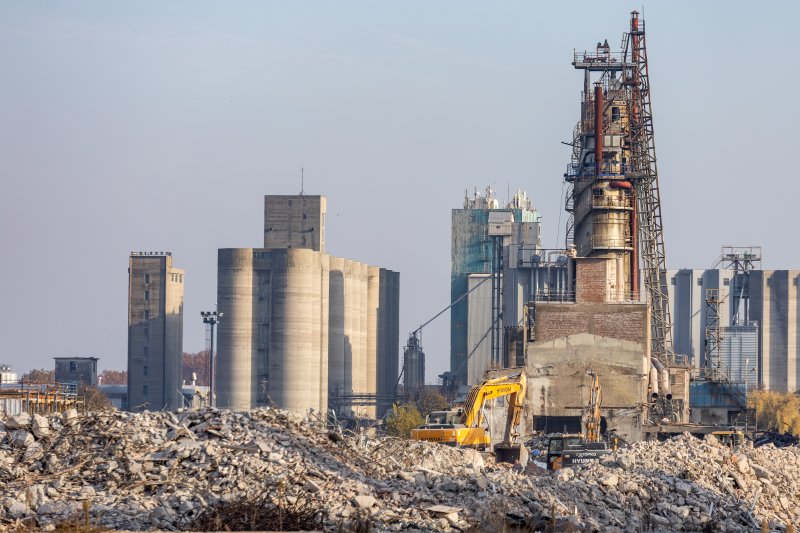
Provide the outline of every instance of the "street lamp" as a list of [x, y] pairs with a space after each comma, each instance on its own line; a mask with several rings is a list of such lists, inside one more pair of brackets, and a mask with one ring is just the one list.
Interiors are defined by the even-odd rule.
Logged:
[[215, 368], [214, 361], [214, 335], [215, 327], [223, 315], [223, 312], [212, 311], [214, 312], [201, 311], [201, 315], [204, 324], [208, 324], [210, 328], [210, 339], [209, 362], [209, 404], [213, 407], [215, 406], [214, 373]]

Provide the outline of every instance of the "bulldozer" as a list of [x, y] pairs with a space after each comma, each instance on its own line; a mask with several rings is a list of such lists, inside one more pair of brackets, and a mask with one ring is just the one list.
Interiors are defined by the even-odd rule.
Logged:
[[548, 440], [547, 461], [547, 468], [551, 470], [558, 470], [566, 466], [582, 464], [597, 461], [609, 453], [608, 445], [601, 439], [601, 415], [602, 391], [597, 372], [589, 371], [591, 377], [590, 396], [587, 408], [587, 416], [585, 426], [585, 432], [581, 434], [568, 434], [552, 437]]
[[436, 442], [455, 447], [470, 447], [482, 450], [491, 448], [491, 437], [485, 425], [483, 409], [487, 400], [509, 396], [507, 418], [502, 442], [495, 445], [493, 450], [498, 461], [513, 463], [518, 463], [523, 467], [527, 464], [528, 454], [525, 446], [517, 442], [519, 437], [518, 429], [524, 406], [526, 383], [525, 372], [520, 369], [511, 374], [486, 380], [482, 384], [472, 387], [463, 405], [447, 411], [435, 411], [429, 414], [424, 424], [411, 432], [411, 439]]

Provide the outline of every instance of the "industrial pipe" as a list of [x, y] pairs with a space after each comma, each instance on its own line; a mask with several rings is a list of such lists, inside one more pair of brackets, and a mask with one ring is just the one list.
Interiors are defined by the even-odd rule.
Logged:
[[594, 98], [595, 146], [595, 152], [594, 156], [595, 160], [595, 176], [599, 176], [601, 173], [603, 142], [603, 109], [604, 105], [603, 100], [603, 90], [600, 83], [595, 84]]
[[654, 357], [651, 357], [651, 361], [654, 367], [657, 369], [659, 378], [659, 390], [667, 400], [672, 400], [672, 395], [668, 370], [661, 361]]
[[658, 379], [658, 372], [654, 365], [651, 364], [649, 375], [649, 386], [651, 393], [651, 400], [655, 400], [659, 397]]

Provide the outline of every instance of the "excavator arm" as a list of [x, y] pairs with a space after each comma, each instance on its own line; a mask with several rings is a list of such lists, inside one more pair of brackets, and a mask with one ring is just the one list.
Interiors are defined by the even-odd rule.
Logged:
[[[525, 376], [523, 371], [513, 375], [494, 378], [486, 381], [480, 385], [472, 387], [464, 404], [463, 422], [466, 427], [477, 427], [482, 423], [483, 419], [482, 410], [486, 401], [504, 396], [513, 395], [514, 397], [510, 403], [516, 404], [521, 402], [524, 396], [525, 384]], [[517, 415], [517, 424], [519, 419], [519, 415]]]

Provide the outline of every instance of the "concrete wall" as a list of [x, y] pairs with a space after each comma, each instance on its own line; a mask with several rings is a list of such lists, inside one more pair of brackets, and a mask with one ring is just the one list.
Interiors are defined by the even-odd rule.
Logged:
[[172, 256], [167, 253], [137, 253], [132, 253], [129, 259], [128, 348], [128, 374], [130, 393], [130, 409], [135, 410], [148, 409], [153, 410], [179, 408], [182, 404], [180, 389], [182, 362], [184, 271], [172, 267]]
[[[537, 303], [536, 308], [535, 341], [527, 344], [527, 356], [526, 371], [528, 378], [529, 427], [534, 427], [536, 417], [543, 417], [544, 422], [562, 417], [579, 417], [588, 402], [589, 370], [597, 371], [603, 390], [602, 411], [607, 423], [607, 429], [617, 431], [627, 439], [640, 439], [643, 415], [642, 406], [647, 402], [647, 381], [645, 377], [649, 369], [650, 339], [649, 314], [647, 304], [592, 303], [570, 304]], [[562, 428], [547, 428], [559, 432]]]
[[[550, 340], [529, 343], [526, 370], [528, 381], [526, 427], [533, 427], [536, 417], [548, 417], [581, 416], [589, 401], [590, 381], [589, 370], [597, 371], [603, 392], [602, 405], [602, 416], [606, 418], [607, 428], [618, 432], [627, 440], [637, 440], [641, 438], [641, 425], [644, 414], [640, 407], [647, 401], [647, 382], [645, 377], [648, 367], [644, 353], [649, 346], [640, 342], [611, 338], [589, 333], [578, 333]], [[547, 431], [561, 431], [560, 427], [551, 427]]]
[[264, 249], [305, 248], [317, 251], [325, 252], [325, 236], [326, 198], [322, 196], [296, 195], [266, 195], [265, 199], [264, 222]]

